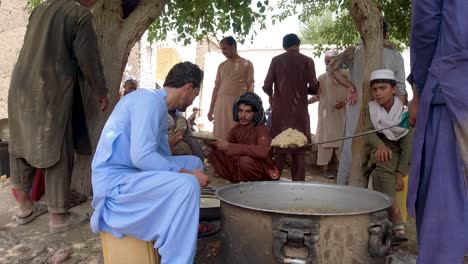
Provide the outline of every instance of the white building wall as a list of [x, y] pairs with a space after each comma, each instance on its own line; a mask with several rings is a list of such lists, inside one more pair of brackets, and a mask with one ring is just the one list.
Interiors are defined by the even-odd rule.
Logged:
[[140, 87], [145, 88], [156, 88], [156, 66], [157, 60], [156, 62], [157, 57], [156, 52], [157, 48], [156, 44], [151, 45], [151, 44], [147, 39], [147, 33], [146, 31], [141, 39], [140, 44], [140, 72], [139, 70], [140, 75], [139, 77]]
[[11, 0], [9, 1], [0, 1], [0, 118], [5, 118], [8, 116], [7, 109], [7, 105], [8, 91], [11, 79], [11, 75], [23, 43], [24, 36], [29, 15], [25, 7], [27, 0]]

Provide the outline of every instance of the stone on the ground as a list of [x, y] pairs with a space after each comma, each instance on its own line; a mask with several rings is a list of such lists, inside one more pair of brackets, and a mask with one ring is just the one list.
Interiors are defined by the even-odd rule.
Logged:
[[65, 259], [66, 261], [70, 256], [72, 252], [70, 248], [63, 248], [65, 249], [61, 249], [54, 254], [51, 259], [51, 262], [54, 264], [60, 264], [64, 263]]

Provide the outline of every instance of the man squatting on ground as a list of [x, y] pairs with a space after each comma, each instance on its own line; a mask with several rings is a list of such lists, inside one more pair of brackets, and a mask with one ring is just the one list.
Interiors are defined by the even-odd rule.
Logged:
[[[410, 129], [398, 126], [375, 133], [367, 135], [367, 142], [365, 154], [364, 175], [372, 177], [373, 189], [386, 194], [394, 198], [397, 191], [402, 191], [404, 187], [403, 177], [408, 175], [411, 154], [412, 132]], [[366, 130], [382, 129], [396, 124], [400, 124], [403, 119], [402, 116], [407, 110], [402, 102], [396, 95], [397, 88], [395, 74], [390, 70], [378, 70], [371, 73], [370, 82], [372, 95], [374, 100], [368, 103], [368, 111], [366, 123]], [[388, 210], [391, 221], [393, 225], [392, 229], [393, 233], [392, 244], [399, 244], [408, 241], [400, 211], [395, 201]]]
[[235, 183], [243, 181], [258, 181], [279, 180], [279, 173], [272, 159], [270, 148], [271, 140], [267, 126], [265, 124], [266, 120], [261, 99], [257, 94], [251, 92], [247, 92], [236, 99], [233, 105], [233, 120], [238, 123], [231, 128], [226, 139], [219, 139], [213, 142], [207, 142], [213, 149], [207, 157], [213, 165], [215, 172], [221, 177]]

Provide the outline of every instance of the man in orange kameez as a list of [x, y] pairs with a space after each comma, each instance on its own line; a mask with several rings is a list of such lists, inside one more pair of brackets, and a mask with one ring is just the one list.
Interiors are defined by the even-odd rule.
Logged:
[[238, 123], [229, 132], [226, 140], [220, 139], [207, 144], [213, 148], [208, 157], [214, 168], [216, 173], [221, 177], [235, 183], [243, 181], [262, 181], [275, 180], [279, 179], [279, 173], [275, 166], [271, 156], [270, 147], [271, 139], [265, 121], [266, 121], [264, 111], [260, 97], [254, 93], [246, 92], [245, 94], [237, 98], [233, 105], [234, 121]]

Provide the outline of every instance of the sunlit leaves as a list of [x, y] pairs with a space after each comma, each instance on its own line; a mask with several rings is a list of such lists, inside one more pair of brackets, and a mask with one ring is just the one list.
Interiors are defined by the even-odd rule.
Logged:
[[43, 2], [43, 0], [30, 0], [26, 3], [28, 4], [26, 5], [29, 11], [31, 11], [37, 6]]
[[174, 31], [178, 33], [174, 40], [188, 44], [192, 39], [200, 40], [209, 35], [217, 35], [220, 33], [231, 32], [242, 42], [251, 32], [254, 23], [258, 23], [262, 28], [266, 16], [265, 12], [268, 1], [264, 0], [258, 0], [255, 2], [243, 0], [216, 0], [212, 1], [202, 0], [187, 1], [180, 0], [176, 1], [170, 1], [166, 6], [163, 13], [150, 27], [149, 40], [164, 40], [170, 32]]
[[[232, 32], [241, 43], [252, 32], [254, 23], [262, 28], [265, 27], [266, 8], [269, 3], [268, 0], [185, 0], [176, 0], [174, 1], [168, 1], [161, 16], [149, 27], [148, 34], [149, 40], [165, 40], [170, 32], [177, 32], [175, 40], [186, 45], [195, 40], [200, 40], [209, 35], [218, 35], [227, 32]], [[28, 6], [30, 11], [44, 0], [28, 0]]]
[[[272, 9], [275, 21], [280, 21], [293, 14], [299, 13], [299, 19], [303, 24], [301, 28], [301, 35], [305, 43], [313, 44], [319, 53], [323, 51], [324, 47], [332, 45], [341, 48], [354, 44], [359, 41], [359, 34], [352, 19], [347, 11], [350, 2], [346, 0], [279, 0], [278, 9]], [[382, 13], [383, 18], [390, 24], [390, 41], [396, 44], [397, 48], [401, 50], [409, 45], [411, 4], [409, 0], [374, 0]], [[278, 10], [282, 11], [275, 13]]]

